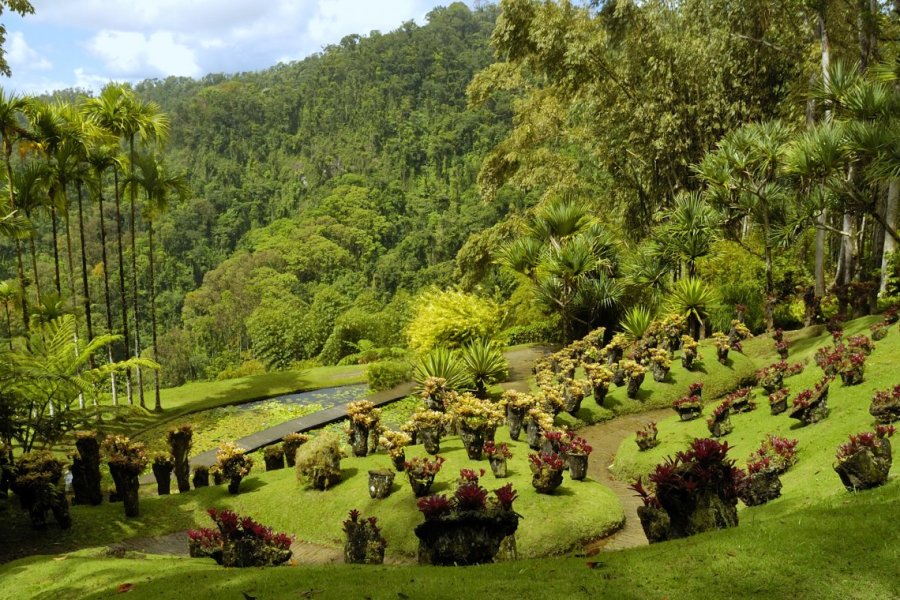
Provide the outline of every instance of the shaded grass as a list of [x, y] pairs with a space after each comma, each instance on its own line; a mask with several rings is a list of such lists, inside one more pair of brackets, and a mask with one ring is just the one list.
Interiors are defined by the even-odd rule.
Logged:
[[374, 567], [345, 565], [223, 570], [211, 561], [134, 554], [122, 559], [110, 558], [103, 551], [91, 550], [53, 557], [33, 557], [0, 567], [0, 598], [105, 598], [115, 595], [119, 584], [133, 584], [129, 598], [180, 599], [187, 594], [205, 598], [313, 598], [322, 600], [419, 598], [457, 600], [461, 598], [594, 598], [625, 599], [670, 598], [687, 599], [772, 597], [799, 600], [890, 599], [900, 597], [900, 554], [896, 524], [896, 498], [900, 490], [900, 482], [895, 480], [882, 488], [813, 504], [800, 519], [774, 519], [645, 547], [599, 555], [593, 559], [565, 558], [517, 561], [477, 567]]
[[[392, 495], [382, 500], [371, 500], [368, 495], [368, 470], [389, 467], [391, 462], [385, 453], [361, 458], [345, 458], [342, 463], [344, 481], [326, 492], [308, 489], [297, 481], [293, 470], [263, 471], [262, 461], [258, 461], [252, 474], [242, 482], [240, 495], [231, 496], [222, 485], [164, 497], [149, 496], [141, 498], [141, 518], [124, 519], [122, 505], [105, 503], [97, 507], [72, 507], [73, 527], [65, 532], [53, 527], [36, 540], [24, 512], [9, 506], [7, 524], [0, 531], [0, 560], [54, 548], [64, 550], [109, 544], [132, 537], [154, 536], [212, 524], [205, 512], [211, 506], [230, 508], [299, 539], [325, 545], [342, 545], [341, 523], [351, 508], [357, 508], [366, 516], [376, 516], [389, 542], [388, 555], [414, 556], [418, 546], [412, 528], [422, 520], [405, 474], [397, 474]], [[433, 487], [435, 493], [453, 494], [460, 467], [483, 468], [488, 472], [481, 482], [489, 491], [511, 482], [520, 494], [514, 508], [524, 517], [517, 538], [521, 556], [538, 556], [564, 552], [590, 539], [598, 538], [620, 526], [624, 518], [622, 507], [615, 495], [607, 488], [594, 481], [573, 482], [567, 479], [553, 496], [537, 494], [531, 486], [531, 475], [527, 461], [528, 449], [526, 443], [510, 441], [505, 431], [497, 433], [497, 441], [507, 441], [511, 445], [510, 477], [500, 480], [493, 479], [486, 459], [479, 462], [469, 460], [457, 436], [443, 440], [441, 453], [447, 460]], [[422, 445], [408, 448], [407, 457], [425, 455]]]

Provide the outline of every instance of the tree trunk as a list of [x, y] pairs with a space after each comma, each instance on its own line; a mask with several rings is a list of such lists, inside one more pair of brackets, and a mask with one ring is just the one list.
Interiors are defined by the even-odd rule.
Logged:
[[[68, 209], [68, 202], [66, 202], [66, 209], [64, 215], [66, 249], [68, 274], [67, 279], [72, 305], [72, 311], [76, 324], [73, 333], [74, 351], [76, 356], [78, 356], [79, 348], [77, 305], [76, 288], [74, 272], [74, 263], [71, 240], [71, 230]], [[84, 401], [84, 394], [80, 392], [78, 395], [79, 406], [82, 410], [85, 406]], [[65, 194], [66, 186], [64, 181], [62, 184], [63, 193]]]
[[[87, 332], [87, 343], [89, 344], [93, 339], [93, 331], [90, 296], [88, 277], [86, 249], [84, 229], [83, 203], [82, 194], [82, 182], [77, 180], [76, 184], [78, 207], [79, 236], [81, 256], [81, 273], [83, 292], [83, 300], [84, 310]], [[92, 354], [90, 358], [90, 365], [92, 369], [95, 368], [95, 362]], [[101, 238], [105, 241], [105, 237], [101, 234]], [[106, 267], [104, 258], [104, 269]]]
[[[22, 319], [27, 334], [28, 322], [27, 287], [27, 282], [25, 278], [25, 271], [20, 240], [16, 236], [15, 241], [17, 261], [17, 275], [21, 290], [20, 299], [22, 311]], [[13, 178], [13, 173], [11, 163], [12, 145], [8, 139], [4, 139], [3, 149], [4, 151], [4, 160], [6, 171], [11, 209], [18, 209], [15, 196], [15, 190], [12, 184]]]
[[13, 350], [11, 324], [10, 313], [8, 303], [5, 299], [4, 302], [4, 309], [7, 329], [7, 333], [9, 349], [11, 351]]
[[[30, 253], [35, 289], [35, 297], [37, 305], [39, 306], [41, 302], [41, 292], [36, 259], [35, 236], [33, 230], [29, 235], [29, 241]], [[30, 223], [31, 220], [31, 211], [26, 209], [26, 216]]]
[[[122, 222], [120, 202], [118, 168], [114, 166], [115, 210], [117, 225], [117, 246], [119, 273], [119, 288], [122, 305], [123, 331], [123, 340], [125, 352], [125, 357], [129, 359], [130, 349], [130, 337], [129, 337], [127, 300], [125, 284], [124, 257], [123, 251], [122, 228]], [[126, 380], [126, 393], [129, 406], [133, 404], [132, 377], [130, 368], [125, 370]]]
[[[61, 296], [61, 280], [59, 260], [58, 241], [58, 219], [55, 205], [51, 204], [50, 208], [51, 222], [53, 245], [54, 269], [54, 283], [58, 295]], [[51, 197], [50, 201], [52, 204], [53, 199]]]
[[[891, 233], [886, 231], [884, 237], [881, 265], [881, 277], [879, 291], [882, 295], [886, 290], [889, 273], [888, 274], [891, 255], [896, 251], [897, 241]], [[895, 179], [890, 182], [888, 189], [887, 200], [885, 214], [885, 220], [889, 226], [896, 229], [898, 206], [898, 198], [900, 198], [900, 182]]]
[[[814, 294], [816, 298], [821, 299], [825, 294], [825, 249], [826, 233], [824, 226], [827, 222], [827, 211], [823, 210], [817, 218], [817, 226], [815, 241], [815, 277]], [[820, 58], [823, 82], [827, 87], [830, 82], [830, 41], [828, 35], [826, 16], [827, 16], [827, 2], [823, 2], [816, 12], [817, 19], [815, 28], [819, 39], [820, 47]], [[830, 111], [826, 104], [825, 111], [825, 120], [829, 119]]]
[[[112, 310], [108, 268], [108, 260], [106, 248], [105, 219], [103, 210], [102, 177], [98, 176], [98, 199], [100, 222], [101, 248], [102, 252], [103, 272], [106, 311], [107, 333], [112, 335], [113, 331]], [[115, 371], [110, 373], [111, 383], [111, 395], [114, 406], [118, 406], [118, 400]], [[107, 346], [108, 364], [114, 363], [112, 348], [112, 343]], [[83, 221], [82, 223], [82, 255], [84, 259]], [[84, 279], [84, 284], [87, 288], [87, 279], [85, 274]]]
[[[151, 322], [151, 328], [153, 355], [153, 359], [158, 361], [157, 330], [157, 323], [155, 301], [156, 303], [155, 268], [153, 226], [152, 216], [148, 220], [149, 256], [150, 300]], [[155, 396], [154, 411], [158, 412], [162, 411], [160, 391], [159, 369], [154, 370], [154, 392]]]
[[[132, 300], [134, 319], [134, 356], [139, 357], [141, 353], [141, 332], [138, 296], [138, 281], [136, 257], [136, 213], [135, 186], [133, 182], [134, 170], [134, 142], [133, 137], [129, 140], [130, 150], [130, 167], [132, 183], [130, 187], [130, 219], [132, 283]], [[140, 366], [136, 366], [137, 383], [140, 407], [145, 408], [145, 404], [142, 373]]]

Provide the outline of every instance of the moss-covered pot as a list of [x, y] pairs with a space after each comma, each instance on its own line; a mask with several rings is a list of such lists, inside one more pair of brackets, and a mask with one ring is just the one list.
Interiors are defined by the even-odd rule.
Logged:
[[488, 563], [492, 562], [497, 554], [504, 539], [516, 532], [519, 516], [512, 511], [494, 510], [485, 512], [475, 511], [465, 511], [446, 516], [426, 520], [415, 528], [415, 533], [419, 540], [419, 549], [418, 556], [420, 564], [452, 566], [463, 566]]

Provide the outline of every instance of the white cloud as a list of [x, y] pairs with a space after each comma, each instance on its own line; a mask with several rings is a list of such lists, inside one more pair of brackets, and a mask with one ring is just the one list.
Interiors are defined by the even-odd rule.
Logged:
[[9, 34], [6, 44], [7, 61], [13, 69], [28, 71], [38, 70], [39, 71], [45, 71], [52, 68], [52, 63], [46, 58], [42, 56], [28, 45], [22, 32], [16, 31]]
[[94, 36], [88, 43], [89, 50], [103, 61], [113, 74], [129, 76], [143, 76], [149, 70], [156, 75], [196, 76], [201, 74], [201, 67], [197, 64], [194, 50], [176, 39], [175, 35], [168, 31], [157, 31], [148, 35], [134, 31], [125, 31], [103, 30]]

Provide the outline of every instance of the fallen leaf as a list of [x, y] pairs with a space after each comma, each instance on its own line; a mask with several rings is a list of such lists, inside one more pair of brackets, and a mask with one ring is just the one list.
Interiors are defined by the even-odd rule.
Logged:
[[134, 584], [130, 583], [123, 583], [119, 585], [118, 584], [117, 591], [119, 593], [123, 593], [131, 591], [134, 587]]
[[596, 569], [602, 566], [602, 563], [598, 561], [588, 561], [585, 563], [588, 568], [592, 569]]

